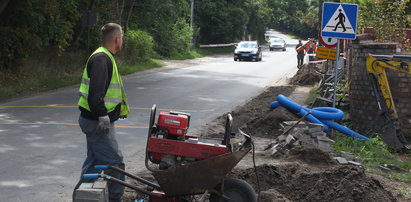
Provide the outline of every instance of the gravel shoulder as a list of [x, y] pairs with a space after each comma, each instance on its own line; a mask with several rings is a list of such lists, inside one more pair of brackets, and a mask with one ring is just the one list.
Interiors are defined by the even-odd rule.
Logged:
[[159, 60], [165, 64], [166, 65], [162, 68], [181, 68], [193, 66], [208, 62], [210, 62], [218, 60], [232, 56], [232, 53], [226, 53], [222, 54], [216, 54], [203, 57], [199, 58], [190, 59], [184, 60]]

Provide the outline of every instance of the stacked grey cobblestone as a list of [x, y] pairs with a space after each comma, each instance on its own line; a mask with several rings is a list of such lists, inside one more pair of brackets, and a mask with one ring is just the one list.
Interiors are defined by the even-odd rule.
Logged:
[[82, 183], [78, 189], [76, 191], [75, 197], [72, 202], [108, 202], [108, 193], [107, 182], [102, 179], [99, 179], [93, 183]]
[[[319, 124], [300, 122], [290, 130], [287, 134], [283, 134], [277, 137], [277, 139], [270, 144], [265, 150], [271, 150], [271, 154], [274, 158], [280, 155], [287, 154], [290, 149], [296, 146], [301, 146], [305, 148], [316, 148], [328, 153], [333, 151], [329, 143], [334, 141], [327, 137], [325, 132], [323, 132], [323, 126]], [[280, 124], [283, 129], [281, 130], [286, 131], [296, 123], [296, 121], [286, 121]]]

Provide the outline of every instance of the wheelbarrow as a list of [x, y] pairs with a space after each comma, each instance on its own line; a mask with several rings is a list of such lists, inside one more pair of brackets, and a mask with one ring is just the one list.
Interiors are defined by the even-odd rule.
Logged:
[[[204, 201], [207, 197], [211, 201], [219, 201], [252, 202], [257, 201], [256, 193], [252, 187], [245, 181], [238, 179], [225, 179], [225, 177], [240, 161], [252, 148], [252, 141], [250, 136], [241, 131], [240, 132], [246, 139], [234, 152], [230, 142], [232, 119], [231, 113], [227, 115], [224, 139], [217, 144], [209, 139], [204, 141], [198, 140], [194, 143], [189, 139], [194, 137], [186, 135], [178, 140], [171, 140], [157, 134], [163, 134], [158, 132], [161, 124], [155, 123], [156, 109], [155, 104], [151, 111], [145, 161], [146, 168], [151, 171], [157, 183], [151, 182], [141, 177], [134, 175], [116, 167], [103, 165], [94, 166], [103, 172], [83, 175], [84, 178], [103, 178], [109, 181], [123, 185], [140, 193], [147, 195], [150, 202], [187, 201], [194, 200], [194, 196], [198, 196], [200, 201]], [[202, 154], [193, 154], [189, 159], [196, 159], [192, 161], [184, 161], [183, 163], [164, 169], [156, 168], [152, 165], [159, 164], [164, 157], [172, 155], [177, 158], [185, 158], [178, 155], [189, 155], [194, 152]], [[147, 185], [150, 189], [145, 189], [104, 174], [105, 169], [110, 169], [123, 174], [143, 184]], [[184, 115], [189, 119], [190, 114], [172, 112], [174, 113], [167, 114], [167, 118]], [[218, 148], [226, 148], [226, 152], [219, 154], [219, 150], [211, 150]], [[178, 147], [178, 151], [174, 150], [169, 147]], [[178, 119], [173, 119], [178, 121], [185, 122]], [[163, 158], [159, 157], [163, 154]]]

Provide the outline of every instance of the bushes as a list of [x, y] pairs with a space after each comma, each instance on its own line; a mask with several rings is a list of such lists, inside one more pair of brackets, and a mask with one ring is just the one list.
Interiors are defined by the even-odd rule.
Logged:
[[185, 21], [185, 20], [180, 18], [177, 21], [174, 25], [172, 29], [172, 32], [175, 37], [173, 38], [175, 39], [173, 42], [174, 46], [178, 53], [188, 53], [192, 46], [191, 41], [193, 34], [193, 30]]
[[185, 20], [181, 18], [178, 18], [175, 23], [171, 25], [171, 27], [161, 33], [156, 33], [160, 35], [156, 40], [154, 49], [158, 53], [163, 56], [167, 57], [171, 57], [183, 54], [188, 54], [192, 47], [191, 41], [193, 34], [193, 30]]
[[0, 68], [14, 68], [17, 61], [28, 57], [44, 48], [51, 47], [56, 48], [62, 54], [69, 45], [72, 39], [73, 30], [80, 17], [78, 10], [78, 4], [77, 0], [68, 0], [64, 1], [52, 0], [26, 0], [24, 1], [11, 1], [7, 3], [4, 11], [0, 13]]
[[193, 30], [185, 20], [179, 17], [174, 24], [170, 25], [163, 25], [168, 27], [160, 27], [161, 31], [157, 33], [158, 29], [152, 34], [157, 37], [155, 37], [154, 51], [160, 55], [167, 57], [171, 57], [176, 56], [182, 54], [187, 54], [191, 50], [192, 46], [191, 41], [193, 34]]
[[147, 33], [143, 31], [131, 30], [129, 30], [125, 38], [123, 51], [121, 52], [123, 60], [125, 64], [131, 65], [147, 61], [150, 57], [151, 54], [153, 50], [153, 38]]

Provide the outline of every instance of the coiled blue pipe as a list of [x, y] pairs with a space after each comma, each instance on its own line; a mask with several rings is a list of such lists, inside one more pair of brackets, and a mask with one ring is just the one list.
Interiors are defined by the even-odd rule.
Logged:
[[289, 98], [281, 94], [277, 95], [277, 101], [272, 102], [269, 106], [272, 110], [280, 106], [295, 112], [302, 117], [310, 111], [313, 112], [305, 118], [308, 121], [319, 124], [323, 125], [324, 131], [328, 131], [329, 127], [339, 131], [349, 136], [369, 141], [369, 138], [361, 135], [339, 124], [334, 122], [333, 120], [340, 119], [344, 117], [344, 112], [339, 109], [330, 107], [320, 107], [309, 109], [300, 105]]

